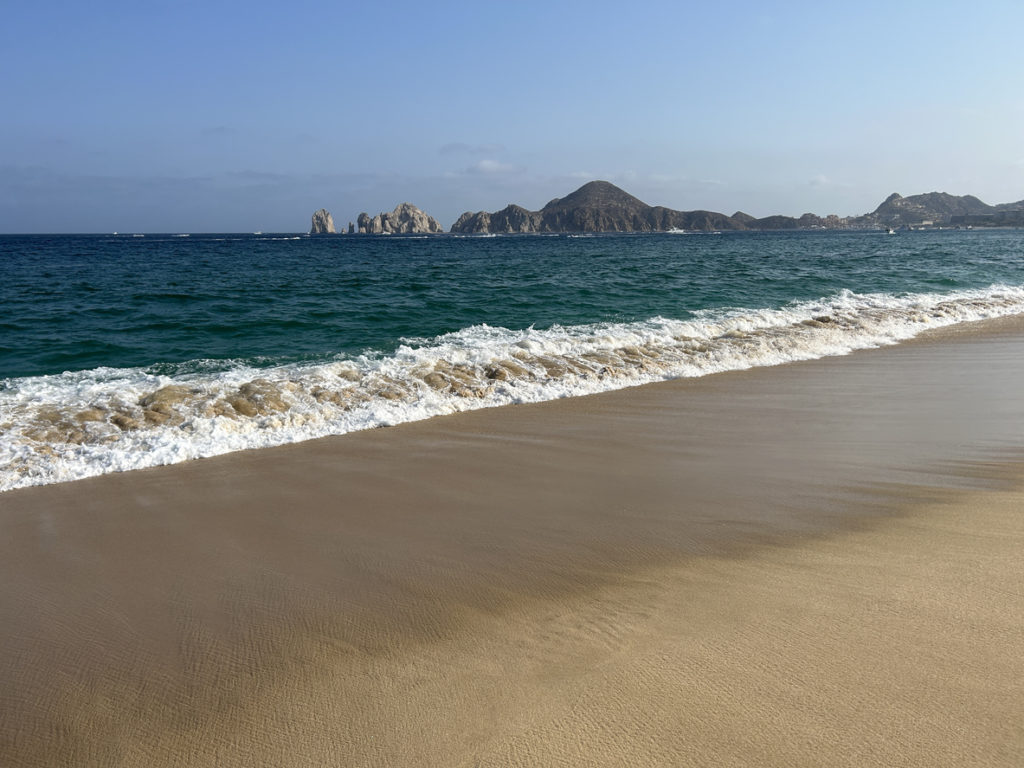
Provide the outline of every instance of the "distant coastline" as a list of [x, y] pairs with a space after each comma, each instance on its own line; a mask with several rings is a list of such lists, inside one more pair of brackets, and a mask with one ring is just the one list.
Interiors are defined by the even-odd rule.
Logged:
[[[835, 214], [821, 216], [809, 212], [797, 217], [775, 215], [757, 218], [738, 210], [731, 215], [705, 210], [679, 211], [661, 206], [651, 206], [607, 181], [590, 181], [563, 198], [556, 198], [536, 212], [514, 203], [497, 212], [464, 212], [448, 231], [457, 234], [479, 234], [617, 232], [831, 230], [916, 229], [992, 227], [1013, 228], [1024, 227], [1024, 200], [992, 206], [971, 195], [955, 196], [940, 191], [904, 197], [897, 193], [890, 194], [874, 211], [859, 216], [841, 217]], [[390, 214], [381, 214], [371, 220], [365, 213], [359, 215], [358, 234], [439, 233], [444, 231], [435, 219], [409, 203], [403, 203]], [[331, 216], [325, 209], [313, 213], [310, 235], [336, 234]], [[349, 223], [348, 234], [356, 234], [355, 227]], [[396, 223], [393, 228], [389, 223], [389, 216]]]

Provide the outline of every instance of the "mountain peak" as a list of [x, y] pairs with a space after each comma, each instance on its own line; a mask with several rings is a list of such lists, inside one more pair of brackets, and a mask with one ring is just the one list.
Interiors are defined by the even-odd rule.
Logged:
[[613, 206], [644, 209], [650, 206], [608, 181], [596, 180], [587, 183], [563, 198], [557, 198], [548, 203], [543, 210], [548, 211], [556, 209], [603, 207]]

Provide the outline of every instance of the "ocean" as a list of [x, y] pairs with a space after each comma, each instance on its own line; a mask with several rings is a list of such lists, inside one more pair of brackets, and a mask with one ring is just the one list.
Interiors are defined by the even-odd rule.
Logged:
[[138, 235], [0, 236], [0, 491], [170, 463], [395, 424], [471, 409], [578, 396], [657, 381], [815, 358], [900, 342], [933, 328], [1024, 312], [1024, 232], [1011, 230], [856, 232], [460, 236]]

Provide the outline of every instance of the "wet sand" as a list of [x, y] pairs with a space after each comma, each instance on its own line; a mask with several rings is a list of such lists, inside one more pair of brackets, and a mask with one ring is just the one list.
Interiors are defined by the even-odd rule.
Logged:
[[849, 356], [649, 386], [567, 401], [481, 411], [347, 436], [0, 495], [0, 763], [15, 765], [937, 765], [1018, 765], [1024, 762], [1024, 468], [1024, 325], [1006, 321]]

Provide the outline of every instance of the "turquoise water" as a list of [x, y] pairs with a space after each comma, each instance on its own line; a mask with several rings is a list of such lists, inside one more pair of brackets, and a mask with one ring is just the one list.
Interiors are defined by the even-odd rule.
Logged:
[[468, 237], [317, 237], [282, 235], [0, 236], [0, 490], [390, 424], [458, 410], [577, 395], [662, 379], [834, 354], [905, 339], [929, 327], [1024, 311], [1024, 231], [940, 231], [899, 233], [835, 232]]
[[368, 350], [393, 351], [404, 337], [431, 337], [480, 324], [513, 329], [644, 320], [654, 316], [688, 319], [694, 310], [721, 307], [779, 307], [848, 290], [856, 292], [925, 292], [1024, 283], [1020, 232], [946, 232], [885, 235], [876, 233], [569, 236], [382, 238], [353, 237], [277, 239], [271, 236], [0, 237], [0, 378], [50, 374], [106, 366], [153, 366], [170, 370], [197, 360], [246, 360], [260, 365], [318, 359]]

